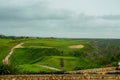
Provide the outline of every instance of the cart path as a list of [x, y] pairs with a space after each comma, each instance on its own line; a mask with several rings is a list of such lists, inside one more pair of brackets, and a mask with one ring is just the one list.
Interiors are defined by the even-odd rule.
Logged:
[[58, 71], [63, 71], [61, 70], [60, 69], [49, 66], [44, 65], [34, 64], [37, 66], [42, 67], [53, 70]]
[[14, 51], [15, 48], [22, 48], [22, 45], [25, 43], [19, 43], [19, 44], [13, 47], [5, 58], [4, 60], [3, 58], [3, 64], [4, 64], [8, 65], [10, 62], [9, 58], [10, 60], [10, 57]]

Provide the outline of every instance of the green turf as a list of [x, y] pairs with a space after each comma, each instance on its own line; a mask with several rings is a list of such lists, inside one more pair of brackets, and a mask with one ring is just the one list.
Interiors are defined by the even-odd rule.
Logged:
[[[21, 48], [15, 49], [15, 50], [10, 59], [12, 64], [17, 65], [22, 65], [24, 69], [25, 64], [29, 64], [29, 66], [33, 66], [33, 64], [37, 64], [49, 66], [61, 69], [62, 70], [68, 71], [78, 69], [82, 67], [87, 65], [91, 61], [85, 61], [82, 59], [79, 58], [81, 57], [77, 55], [86, 54], [88, 51], [89, 53], [92, 49], [92, 47], [87, 43], [88, 42], [84, 40], [80, 40], [64, 39], [29, 39], [25, 41], [23, 41], [24, 45], [22, 46], [25, 48]], [[71, 49], [68, 47], [72, 45], [83, 45], [84, 47], [85, 48], [77, 49]], [[60, 59], [63, 58], [64, 60], [64, 67], [61, 67], [60, 63]], [[60, 52], [64, 51], [63, 52], [63, 53]], [[91, 68], [89, 67], [88, 67], [86, 68]], [[85, 64], [82, 64], [83, 63]], [[31, 69], [32, 71], [32, 68]], [[34, 68], [33, 69], [34, 71]]]
[[24, 46], [27, 47], [42, 47], [40, 48], [44, 47], [48, 47], [46, 48], [53, 47], [59, 50], [59, 51], [63, 51], [64, 53], [64, 55], [68, 55], [71, 51], [74, 51], [68, 47], [70, 46], [73, 45], [84, 45], [84, 48], [80, 50], [84, 50], [82, 51], [87, 50], [92, 48], [90, 47], [92, 46], [88, 45], [87, 41], [81, 40], [71, 40], [67, 39], [69, 40], [63, 39], [33, 39], [23, 42], [25, 43]]
[[53, 70], [42, 67], [34, 65], [28, 64], [22, 64], [24, 65], [19, 65], [19, 68], [21, 68], [23, 72], [28, 72], [26, 73], [30, 72], [28, 73], [33, 73], [46, 72], [56, 72]]
[[[79, 56], [72, 56], [76, 54], [73, 53], [77, 53], [74, 51], [78, 51], [79, 54], [83, 54], [81, 53], [89, 51], [92, 49], [90, 45], [86, 42], [88, 41], [80, 40], [75, 40], [59, 39], [29, 39], [25, 41], [24, 42], [24, 48], [15, 49], [14, 53], [13, 54], [10, 59], [12, 64], [18, 65], [22, 65], [24, 66], [26, 64], [31, 64], [31, 65], [35, 64], [39, 64], [53, 67], [58, 68], [62, 70], [68, 71], [73, 70], [78, 66], [76, 65], [82, 66], [78, 64], [80, 64], [83, 62], [79, 62], [80, 60]], [[72, 45], [82, 45], [85, 47], [81, 49], [71, 49], [68, 47]], [[64, 60], [64, 67], [61, 67], [60, 63], [60, 59], [63, 58]], [[60, 52], [63, 51], [63, 54]], [[86, 65], [86, 63], [84, 60], [83, 63], [84, 61]]]
[[[0, 39], [0, 64], [5, 57], [10, 51], [12, 47], [22, 42], [24, 43], [23, 48], [19, 48], [15, 49], [13, 53], [10, 58], [10, 60], [11, 64], [19, 66], [23, 71], [27, 72], [31, 72], [35, 73], [40, 72], [50, 72], [48, 71], [52, 72], [52, 70], [38, 66], [35, 65], [42, 65], [54, 67], [65, 71], [79, 70], [84, 69], [100, 67], [107, 64], [108, 63], [115, 62], [112, 64], [116, 65], [117, 62], [115, 60], [117, 59], [118, 61], [119, 57], [119, 47], [116, 47], [114, 46], [111, 48], [108, 46], [104, 47], [106, 42], [109, 40], [105, 41], [104, 40], [100, 43], [95, 40], [90, 40], [72, 39], [54, 39], [48, 38], [34, 39], [30, 38], [32, 39], [19, 39], [15, 40], [5, 39]], [[71, 49], [68, 47], [73, 45], [83, 45], [84, 47], [85, 48], [77, 49]], [[116, 56], [112, 55], [114, 54], [110, 54], [112, 57], [110, 61], [108, 58], [109, 57], [104, 54], [109, 53], [111, 49], [111, 52], [112, 53], [116, 54]], [[61, 67], [60, 58], [64, 59], [64, 67]], [[113, 52], [117, 52], [117, 54], [115, 53]], [[102, 58], [102, 63], [101, 61]], [[103, 62], [106, 61], [105, 63]], [[116, 40], [115, 42], [117, 42]], [[114, 40], [113, 41], [114, 43]], [[97, 59], [98, 58], [100, 59]], [[114, 61], [113, 60], [114, 58]], [[107, 61], [108, 59], [108, 62]]]

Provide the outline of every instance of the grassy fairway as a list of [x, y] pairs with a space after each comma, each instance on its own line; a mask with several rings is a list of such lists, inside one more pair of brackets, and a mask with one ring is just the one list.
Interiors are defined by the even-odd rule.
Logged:
[[79, 40], [65, 39], [31, 39], [33, 40], [29, 40], [25, 42], [24, 46], [27, 47], [38, 47], [43, 48], [41, 47], [46, 48], [50, 48], [50, 47], [58, 49], [60, 51], [64, 51], [64, 55], [68, 55], [71, 51], [74, 51], [72, 49], [68, 48], [69, 46], [74, 45], [84, 45], [85, 47], [80, 50], [86, 50], [90, 49], [90, 47], [87, 43], [87, 41], [83, 40]]
[[[90, 50], [91, 50], [91, 46], [89, 45], [88, 45], [87, 41], [83, 40], [74, 40], [70, 39], [72, 40], [62, 39], [29, 39], [25, 41], [24, 40], [24, 44], [23, 47], [25, 48], [21, 48], [15, 49], [15, 50], [13, 54], [10, 59], [12, 64], [18, 65], [22, 66], [23, 69], [25, 69], [27, 68], [25, 67], [30, 67], [26, 69], [28, 70], [29, 69], [31, 72], [33, 68], [33, 73], [35, 69], [36, 72], [37, 70], [40, 71], [45, 71], [49, 69], [46, 69], [46, 70], [39, 68], [40, 69], [42, 70], [38, 70], [38, 67], [38, 65], [36, 68], [34, 64], [43, 65], [54, 67], [59, 69], [67, 71], [74, 70], [80, 67], [85, 66], [84, 64], [87, 64], [91, 61], [87, 60], [89, 61], [82, 60], [78, 55], [77, 57], [78, 53], [80, 54], [85, 53]], [[68, 47], [72, 45], [83, 45], [84, 47], [85, 48], [77, 49], [71, 49]], [[63, 58], [64, 60], [64, 67], [61, 67], [60, 63], [60, 59]], [[63, 51], [63, 54], [60, 52]], [[28, 64], [30, 65], [25, 65]], [[83, 65], [78, 65], [81, 64]], [[76, 52], [77, 50], [77, 54]]]
[[[14, 65], [16, 65], [20, 67], [22, 71], [30, 73], [49, 72], [54, 72], [55, 68], [57, 68], [64, 71], [69, 71], [85, 69], [92, 68], [103, 67], [107, 64], [109, 63], [114, 65], [118, 62], [120, 58], [119, 53], [120, 48], [117, 42], [119, 42], [119, 40], [97, 40], [92, 39], [94, 40], [85, 39], [87, 40], [73, 39], [53, 39], [49, 38], [33, 39], [27, 38], [25, 39], [18, 39], [14, 40], [8, 39], [0, 39], [0, 63], [2, 63], [2, 61], [10, 51], [12, 47], [22, 42], [23, 43], [24, 43], [22, 48], [16, 48], [10, 58], [10, 63]], [[64, 67], [61, 67], [60, 58], [64, 59]], [[82, 46], [84, 47], [80, 48], [75, 48], [77, 45], [77, 47], [81, 45]], [[113, 44], [117, 44], [118, 45], [113, 45]], [[54, 69], [53, 71], [52, 69], [53, 67]], [[72, 49], [71, 47], [72, 45]], [[51, 68], [51, 71], [50, 69]]]

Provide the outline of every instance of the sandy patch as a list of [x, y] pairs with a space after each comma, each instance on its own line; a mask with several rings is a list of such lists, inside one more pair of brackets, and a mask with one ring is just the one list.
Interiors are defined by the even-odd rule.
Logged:
[[84, 45], [71, 45], [73, 46], [68, 46], [69, 48], [74, 49], [84, 48]]

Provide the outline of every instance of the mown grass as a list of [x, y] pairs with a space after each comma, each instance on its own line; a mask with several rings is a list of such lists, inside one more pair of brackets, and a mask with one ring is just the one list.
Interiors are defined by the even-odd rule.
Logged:
[[[86, 42], [88, 41], [80, 40], [75, 40], [59, 39], [29, 39], [25, 41], [24, 42], [24, 48], [15, 49], [15, 50], [13, 54], [10, 59], [12, 64], [18, 65], [22, 65], [22, 69], [23, 68], [29, 67], [28, 68], [27, 72], [28, 71], [31, 69], [31, 71], [39, 71], [37, 72], [42, 71], [44, 71], [44, 69], [39, 68], [39, 70], [38, 69], [38, 65], [37, 67], [34, 65], [33, 67], [33, 64], [38, 64], [43, 65], [49, 66], [53, 67], [58, 68], [64, 71], [68, 71], [77, 69], [82, 66], [84, 65], [81, 63], [88, 64], [88, 61], [83, 61], [85, 60], [80, 59], [80, 57], [75, 55], [76, 54], [76, 50], [79, 54], [83, 54], [82, 53], [90, 51], [92, 49], [90, 45]], [[77, 49], [71, 49], [68, 47], [72, 45], [83, 45], [84, 47], [85, 48]], [[60, 63], [60, 59], [63, 58], [64, 60], [64, 67], [61, 67]], [[81, 64], [83, 65], [78, 65]]]
[[64, 55], [69, 55], [70, 52], [73, 51], [73, 50], [69, 48], [69, 46], [74, 45], [84, 45], [84, 48], [80, 49], [84, 51], [85, 50], [92, 49], [89, 47], [91, 46], [87, 44], [87, 41], [83, 40], [78, 40], [64, 39], [32, 39], [24, 42], [25, 43], [24, 46], [27, 47], [42, 47], [40, 48], [45, 47], [49, 47], [47, 48], [52, 47], [53, 47], [59, 50], [59, 51], [63, 51], [64, 53]]
[[[21, 42], [23, 42], [24, 43], [23, 48], [19, 48], [15, 49], [15, 50], [12, 55], [10, 59], [11, 64], [19, 66], [25, 72], [31, 73], [48, 72], [52, 72], [52, 70], [38, 66], [35, 65], [44, 65], [54, 67], [62, 70], [65, 71], [77, 70], [94, 68], [101, 67], [102, 67], [109, 62], [108, 59], [108, 56], [104, 57], [101, 56], [105, 54], [105, 52], [109, 53], [111, 49], [111, 52], [115, 52], [118, 51], [117, 53], [118, 55], [119, 53], [119, 47], [114, 48], [116, 47], [113, 46], [112, 48], [106, 47], [105, 49], [102, 45], [103, 48], [99, 48], [97, 44], [92, 42], [92, 41], [87, 40], [69, 39], [52, 39], [48, 38], [44, 39], [43, 38], [41, 39], [32, 39], [16, 40], [4, 39], [0, 39], [0, 62], [2, 62], [2, 61], [9, 52], [12, 47]], [[72, 45], [83, 45], [84, 47], [85, 48], [77, 49], [71, 49], [68, 47]], [[61, 67], [60, 62], [61, 57], [63, 60], [64, 58], [64, 67]], [[115, 59], [117, 59], [117, 54], [116, 57], [115, 56], [112, 58], [111, 59], [111, 62], [115, 62], [116, 65], [116, 62], [112, 60]], [[107, 60], [108, 62], [104, 63]], [[101, 66], [101, 62], [102, 60], [102, 64]], [[113, 49], [115, 50], [112, 50]]]
[[54, 70], [48, 69], [43, 67], [37, 66], [33, 64], [22, 64], [24, 65], [19, 65], [19, 68], [21, 68], [23, 73], [35, 73], [48, 72], [46, 73], [51, 72], [56, 72]]
[[64, 49], [65, 47], [65, 49], [69, 47], [68, 46], [72, 45], [83, 44], [83, 46], [86, 42], [87, 41], [79, 40], [71, 40], [57, 39], [30, 39], [32, 40], [25, 41], [24, 47], [25, 46], [40, 46], [51, 47], [55, 47], [60, 49]]

